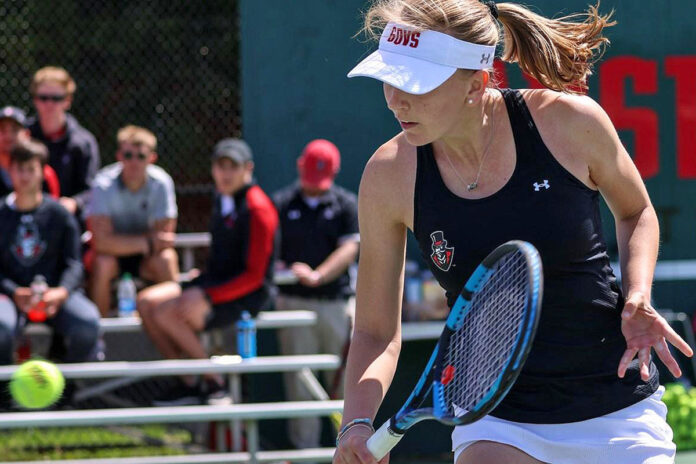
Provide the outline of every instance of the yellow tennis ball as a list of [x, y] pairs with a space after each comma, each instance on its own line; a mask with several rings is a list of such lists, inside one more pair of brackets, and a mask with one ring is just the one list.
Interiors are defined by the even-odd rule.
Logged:
[[50, 362], [38, 360], [32, 360], [24, 363], [16, 370], [12, 376], [10, 384], [10, 392], [15, 401], [20, 405], [26, 408], [33, 409], [45, 408], [56, 402], [62, 394], [65, 383], [64, 377], [58, 368]]

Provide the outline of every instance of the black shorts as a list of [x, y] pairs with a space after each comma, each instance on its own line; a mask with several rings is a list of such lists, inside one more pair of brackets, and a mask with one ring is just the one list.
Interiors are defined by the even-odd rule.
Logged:
[[[261, 311], [266, 311], [271, 309], [273, 299], [269, 291], [264, 286], [262, 288], [240, 298], [226, 302], [211, 305], [211, 310], [206, 317], [205, 330], [229, 327], [240, 319], [242, 312], [246, 310], [254, 317]], [[182, 283], [182, 290], [193, 287], [206, 288], [217, 284], [212, 282], [204, 274], [190, 281]]]
[[121, 275], [127, 272], [131, 274], [132, 277], [140, 277], [140, 268], [145, 255], [142, 254], [137, 254], [133, 255], [121, 256], [117, 257], [119, 269]]

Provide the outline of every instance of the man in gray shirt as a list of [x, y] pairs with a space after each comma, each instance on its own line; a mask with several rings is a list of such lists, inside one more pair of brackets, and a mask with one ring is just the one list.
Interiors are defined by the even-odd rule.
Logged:
[[88, 226], [93, 235], [91, 258], [87, 260], [90, 271], [89, 297], [97, 304], [103, 318], [111, 311], [111, 281], [125, 271], [154, 283], [178, 280], [178, 255], [173, 247], [175, 237], [177, 210], [173, 179], [161, 168], [153, 164], [157, 159], [155, 135], [147, 129], [130, 125], [119, 130], [117, 137], [118, 149], [116, 156], [118, 162], [102, 169], [95, 178], [89, 206], [87, 210]]

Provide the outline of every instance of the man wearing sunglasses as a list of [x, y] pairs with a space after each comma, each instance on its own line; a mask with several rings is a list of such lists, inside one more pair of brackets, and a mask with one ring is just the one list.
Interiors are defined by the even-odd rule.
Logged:
[[65, 69], [57, 67], [44, 67], [35, 72], [30, 85], [30, 90], [37, 113], [37, 117], [29, 120], [27, 124], [32, 137], [44, 143], [49, 151], [49, 164], [57, 174], [61, 191], [60, 203], [73, 214], [78, 214], [86, 204], [91, 183], [100, 165], [99, 149], [95, 137], [76, 120], [69, 112], [76, 89], [76, 83]]
[[88, 253], [87, 266], [90, 274], [89, 293], [104, 318], [111, 313], [111, 281], [126, 271], [151, 283], [158, 283], [178, 280], [178, 255], [173, 248], [176, 228], [177, 208], [173, 180], [161, 167], [154, 165], [158, 156], [156, 152], [157, 140], [154, 134], [145, 128], [129, 125], [119, 130], [117, 135], [118, 149], [116, 154], [117, 162], [102, 169], [96, 176], [87, 212], [87, 225], [92, 234], [92, 248]]

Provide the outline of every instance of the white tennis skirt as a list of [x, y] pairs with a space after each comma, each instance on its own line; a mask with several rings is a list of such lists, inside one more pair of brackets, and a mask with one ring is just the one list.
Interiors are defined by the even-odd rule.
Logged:
[[661, 386], [653, 395], [631, 406], [603, 416], [579, 422], [559, 424], [533, 424], [513, 422], [487, 416], [472, 424], [455, 427], [452, 437], [455, 462], [464, 449], [478, 441], [489, 441], [503, 443], [518, 448], [536, 459], [550, 464], [673, 464], [677, 447], [672, 441], [673, 433], [666, 421], [667, 408], [661, 400], [665, 388]]

